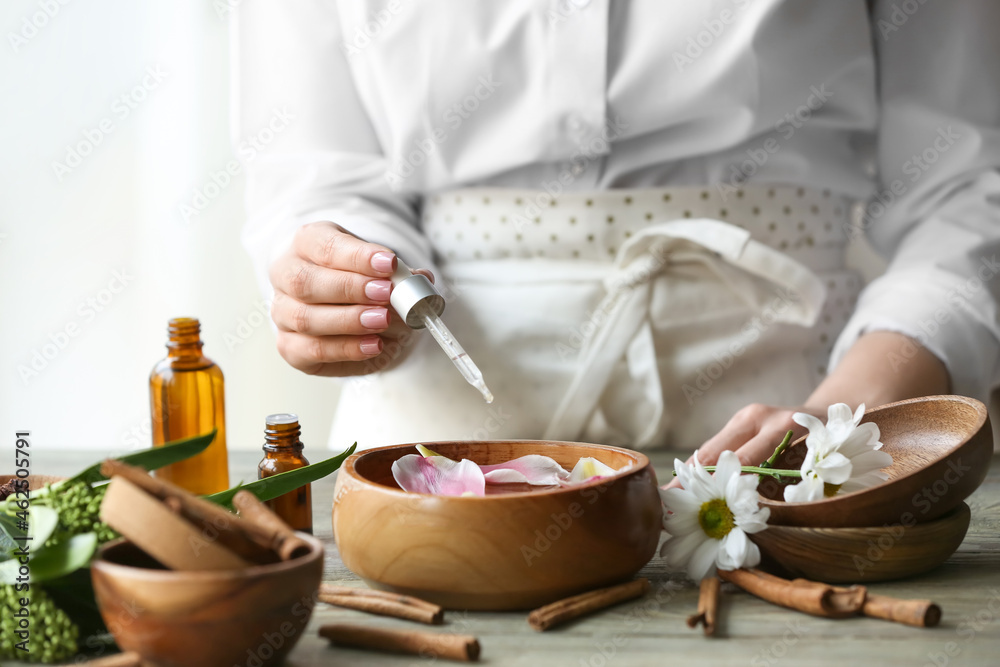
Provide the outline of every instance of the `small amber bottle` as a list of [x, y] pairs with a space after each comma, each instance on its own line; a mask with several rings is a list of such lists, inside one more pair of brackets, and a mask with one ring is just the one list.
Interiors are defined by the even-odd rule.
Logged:
[[222, 372], [216, 364], [203, 355], [199, 320], [194, 318], [174, 318], [168, 322], [167, 357], [155, 366], [150, 376], [151, 421], [153, 444], [158, 446], [171, 441], [187, 438], [217, 430], [216, 438], [203, 452], [191, 458], [159, 469], [156, 475], [199, 495], [215, 493], [229, 488], [224, 406], [224, 380]]
[[[301, 432], [297, 415], [288, 413], [270, 414], [266, 419], [264, 457], [258, 465], [258, 480], [283, 472], [290, 471], [310, 464], [303, 454], [303, 445], [299, 437]], [[312, 533], [311, 485], [307, 484], [265, 503], [273, 510], [294, 530]]]

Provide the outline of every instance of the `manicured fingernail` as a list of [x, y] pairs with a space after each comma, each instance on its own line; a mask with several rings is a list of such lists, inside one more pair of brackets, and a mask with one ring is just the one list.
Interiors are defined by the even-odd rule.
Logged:
[[360, 323], [366, 328], [378, 330], [385, 329], [388, 325], [388, 309], [380, 307], [368, 309], [362, 312], [360, 316]]
[[382, 349], [382, 339], [378, 336], [367, 336], [361, 339], [360, 345], [360, 349], [363, 354], [371, 356], [379, 354]]
[[371, 266], [376, 272], [387, 273], [394, 271], [396, 267], [396, 258], [393, 253], [385, 252], [378, 252], [371, 258]]
[[387, 280], [373, 280], [366, 283], [364, 290], [366, 295], [370, 300], [380, 302], [386, 302], [389, 300], [391, 291], [391, 282]]

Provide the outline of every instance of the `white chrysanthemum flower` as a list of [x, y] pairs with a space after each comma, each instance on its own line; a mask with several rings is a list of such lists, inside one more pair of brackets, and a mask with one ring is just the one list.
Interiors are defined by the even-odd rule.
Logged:
[[661, 551], [670, 569], [677, 570], [686, 569], [689, 576], [696, 581], [714, 573], [716, 568], [727, 570], [756, 566], [760, 561], [760, 550], [746, 536], [765, 529], [770, 511], [759, 507], [756, 475], [741, 476], [741, 465], [735, 453], [727, 450], [720, 457], [714, 475], [709, 474], [696, 458], [693, 466], [675, 459], [675, 468], [682, 488], [661, 489], [660, 493], [665, 509], [664, 530], [670, 534]]
[[801, 467], [802, 482], [784, 488], [784, 499], [789, 502], [808, 502], [832, 496], [841, 491], [850, 492], [876, 485], [888, 479], [887, 473], [880, 471], [894, 462], [889, 454], [881, 451], [880, 432], [875, 423], [860, 424], [866, 407], [863, 403], [853, 415], [848, 405], [840, 403], [828, 407], [828, 419], [825, 425], [814, 416], [804, 413], [795, 413], [792, 420], [810, 430], [806, 439], [807, 455]]

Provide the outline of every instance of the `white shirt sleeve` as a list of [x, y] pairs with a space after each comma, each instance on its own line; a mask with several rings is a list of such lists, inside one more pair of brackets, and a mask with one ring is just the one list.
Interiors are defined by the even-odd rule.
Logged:
[[[1000, 300], [1000, 85], [1000, 43], [995, 32], [1000, 23], [1000, 3], [985, 0], [916, 4], [909, 14], [887, 0], [876, 3], [873, 38], [879, 55], [881, 115], [878, 136], [879, 192], [866, 209], [862, 225], [877, 248], [893, 258], [887, 272], [867, 287], [833, 351], [832, 368], [863, 332], [889, 329], [915, 338], [945, 363], [950, 373], [953, 392], [985, 400], [1000, 380], [1000, 323], [997, 305]], [[892, 362], [904, 365], [913, 351], [903, 349]]]
[[432, 267], [430, 246], [417, 227], [416, 198], [391, 191], [385, 178], [386, 160], [368, 115], [356, 92], [342, 44], [340, 21], [334, 3], [316, 0], [292, 3], [246, 2], [236, 10], [233, 61], [234, 109], [233, 142], [247, 172], [246, 199], [248, 218], [242, 239], [252, 259], [264, 294], [272, 293], [267, 271], [272, 260], [288, 246], [296, 229], [308, 222], [330, 220], [360, 237], [392, 248], [412, 267]]

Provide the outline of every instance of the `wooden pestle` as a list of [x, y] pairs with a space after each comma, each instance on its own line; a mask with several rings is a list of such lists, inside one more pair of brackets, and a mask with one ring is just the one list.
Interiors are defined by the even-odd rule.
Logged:
[[243, 520], [254, 525], [261, 531], [270, 536], [270, 548], [277, 552], [283, 560], [288, 560], [309, 554], [311, 550], [310, 544], [301, 538], [276, 514], [262, 502], [251, 492], [242, 489], [233, 496], [233, 505], [239, 512]]

